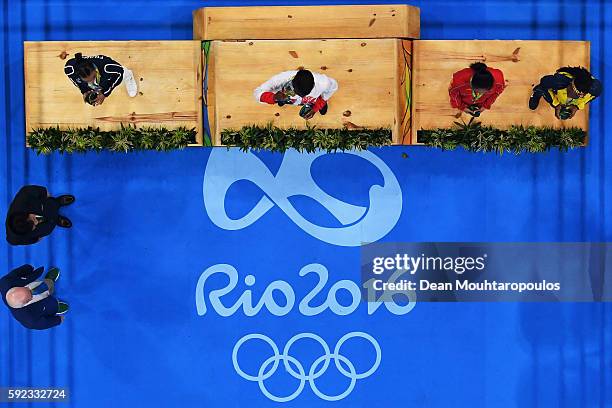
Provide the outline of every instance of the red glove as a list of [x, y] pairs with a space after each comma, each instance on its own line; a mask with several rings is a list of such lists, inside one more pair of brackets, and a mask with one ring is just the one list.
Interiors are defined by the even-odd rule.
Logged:
[[276, 102], [274, 98], [274, 93], [270, 92], [264, 92], [261, 96], [259, 101], [270, 104], [275, 104]]
[[324, 107], [327, 103], [322, 97], [318, 97], [312, 109], [312, 111], [316, 113], [317, 112]]

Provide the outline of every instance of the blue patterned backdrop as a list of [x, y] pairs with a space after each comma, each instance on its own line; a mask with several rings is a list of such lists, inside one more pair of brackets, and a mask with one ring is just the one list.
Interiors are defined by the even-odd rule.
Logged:
[[[607, 407], [612, 406], [612, 308], [611, 304], [425, 303], [395, 305], [354, 303], [353, 292], [359, 281], [359, 242], [370, 240], [395, 241], [608, 241], [612, 239], [611, 147], [604, 129], [610, 124], [608, 76], [612, 75], [612, 4], [606, 1], [414, 1], [421, 9], [422, 39], [583, 39], [591, 41], [592, 72], [604, 82], [605, 94], [592, 104], [589, 147], [569, 152], [519, 156], [446, 152], [419, 147], [391, 147], [358, 154], [315, 155], [248, 153], [222, 149], [190, 149], [170, 153], [96, 154], [39, 157], [24, 148], [23, 40], [112, 40], [191, 39], [191, 10], [203, 6], [309, 4], [333, 4], [327, 1], [265, 2], [3, 0], [1, 9], [0, 124], [0, 212], [4, 213], [14, 193], [25, 183], [45, 184], [54, 193], [72, 192], [78, 201], [67, 213], [75, 225], [71, 231], [59, 231], [31, 248], [0, 247], [1, 272], [25, 263], [61, 266], [63, 274], [57, 293], [72, 304], [65, 325], [47, 332], [29, 332], [0, 311], [0, 386], [69, 386], [74, 407], [266, 407], [288, 399], [288, 406], [310, 407], [330, 405], [352, 407]], [[334, 0], [333, 5], [367, 2]]]

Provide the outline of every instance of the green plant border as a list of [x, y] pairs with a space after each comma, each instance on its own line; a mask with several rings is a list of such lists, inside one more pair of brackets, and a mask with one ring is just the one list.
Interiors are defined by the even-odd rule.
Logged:
[[245, 126], [238, 130], [230, 129], [223, 129], [221, 136], [222, 144], [228, 146], [236, 146], [245, 151], [250, 149], [283, 152], [292, 148], [300, 152], [313, 152], [317, 150], [324, 150], [328, 152], [351, 150], [364, 150], [371, 147], [389, 146], [392, 141], [392, 134], [391, 129], [385, 128], [354, 130], [350, 130], [346, 128], [336, 129], [320, 129], [315, 126], [307, 125], [306, 129], [289, 128], [285, 129], [277, 127], [270, 123], [265, 126], [251, 125]]
[[149, 150], [166, 151], [180, 149], [196, 142], [196, 130], [183, 127], [168, 129], [164, 127], [137, 127], [133, 125], [126, 125], [121, 124], [121, 128], [113, 131], [103, 131], [95, 127], [59, 129], [60, 126], [34, 129], [27, 136], [27, 144], [39, 154], [49, 154], [53, 152], [66, 153], [77, 153], [109, 151], [126, 153], [133, 151]]
[[501, 155], [506, 152], [517, 154], [527, 152], [532, 153], [545, 152], [554, 149], [564, 151], [586, 145], [587, 131], [576, 127], [558, 129], [550, 127], [528, 126], [512, 126], [507, 129], [501, 129], [490, 126], [485, 126], [478, 122], [471, 122], [467, 123], [454, 122], [455, 127], [423, 130], [417, 131], [417, 139], [419, 143], [445, 150], [453, 150], [459, 147], [471, 152], [495, 152]]

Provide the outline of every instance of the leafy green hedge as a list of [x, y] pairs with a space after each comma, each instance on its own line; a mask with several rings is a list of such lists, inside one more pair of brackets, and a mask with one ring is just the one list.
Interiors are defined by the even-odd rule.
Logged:
[[293, 148], [301, 152], [312, 152], [318, 149], [325, 150], [329, 152], [340, 150], [364, 150], [370, 147], [391, 145], [391, 130], [383, 128], [362, 130], [336, 129], [319, 129], [313, 126], [309, 126], [305, 129], [297, 129], [293, 128], [283, 129], [269, 124], [264, 127], [254, 125], [246, 126], [239, 130], [228, 129], [222, 130], [221, 141], [223, 145], [236, 146], [242, 150], [257, 149], [264, 149], [275, 151], [284, 152], [288, 149]]
[[191, 143], [195, 143], [196, 130], [183, 127], [175, 129], [168, 129], [160, 127], [145, 127], [137, 128], [131, 125], [125, 126], [121, 124], [121, 129], [114, 131], [102, 131], [98, 128], [91, 127], [62, 130], [58, 127], [40, 128], [34, 130], [27, 135], [27, 144], [39, 154], [49, 154], [55, 151], [62, 153], [78, 153], [90, 151], [99, 152], [103, 150], [108, 150], [118, 152], [126, 152], [140, 150], [152, 150], [165, 151], [184, 148]]
[[501, 154], [508, 152], [519, 154], [523, 152], [543, 152], [556, 148], [562, 151], [566, 151], [571, 148], [583, 146], [586, 139], [586, 132], [579, 128], [554, 129], [549, 127], [521, 126], [513, 126], [505, 130], [487, 126], [483, 126], [478, 122], [468, 124], [455, 122], [456, 127], [444, 129], [420, 130], [417, 134], [420, 143], [446, 150], [453, 150], [460, 146], [469, 151], [495, 152]]

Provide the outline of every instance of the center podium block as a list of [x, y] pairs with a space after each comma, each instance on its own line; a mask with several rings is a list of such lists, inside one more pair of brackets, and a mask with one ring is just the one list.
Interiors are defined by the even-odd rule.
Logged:
[[278, 6], [234, 7], [208, 7], [199, 9], [193, 12], [193, 39], [210, 40], [297, 39], [335, 39], [391, 38], [414, 39], [420, 37], [420, 8], [403, 4], [392, 4], [390, 5]]
[[351, 129], [390, 128], [393, 132], [393, 143], [398, 144], [408, 141], [410, 129], [410, 85], [411, 41], [395, 39], [333, 39], [329, 40], [270, 40], [214, 41], [207, 44], [205, 55], [208, 91], [206, 95], [209, 125], [214, 145], [221, 145], [221, 132], [225, 129], [239, 129], [248, 125], [264, 126], [270, 122], [281, 128], [305, 128], [308, 122], [299, 115], [300, 106], [287, 105], [283, 106], [263, 104], [255, 100], [253, 93], [256, 88], [278, 73], [302, 68], [331, 77], [338, 82], [338, 89], [328, 102], [328, 111], [324, 116], [317, 113], [308, 123], [322, 129], [347, 127]]

